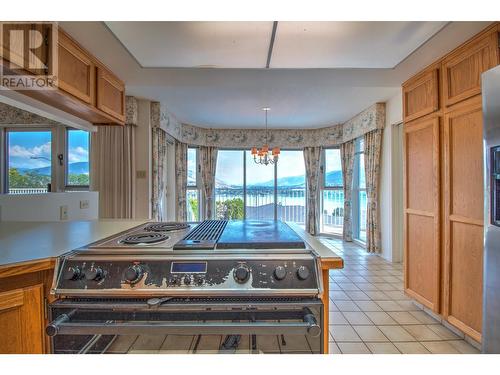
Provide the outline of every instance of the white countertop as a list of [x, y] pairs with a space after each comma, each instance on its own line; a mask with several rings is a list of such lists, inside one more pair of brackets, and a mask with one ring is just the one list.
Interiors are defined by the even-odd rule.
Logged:
[[0, 266], [56, 257], [64, 253], [114, 234], [131, 228], [146, 222], [148, 220], [129, 220], [103, 219], [105, 220], [85, 221], [51, 222], [0, 222]]
[[[2, 266], [57, 257], [67, 252], [144, 223], [148, 220], [127, 220], [103, 219], [92, 221], [44, 222], [0, 222], [0, 267]], [[314, 250], [319, 257], [324, 260], [330, 260], [341, 259], [336, 253], [296, 224], [288, 223], [292, 229], [304, 239]]]

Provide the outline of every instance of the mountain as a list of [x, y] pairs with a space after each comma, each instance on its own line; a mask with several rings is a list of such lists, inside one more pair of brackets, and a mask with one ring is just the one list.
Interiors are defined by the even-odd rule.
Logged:
[[[288, 177], [282, 177], [277, 180], [277, 185], [280, 187], [304, 187], [305, 185], [304, 176], [290, 176]], [[342, 175], [341, 171], [332, 171], [327, 173], [325, 177], [325, 181], [327, 186], [342, 186]], [[263, 187], [268, 187], [270, 188], [274, 186], [274, 180], [248, 185], [249, 188], [256, 187], [254, 188]]]
[[[76, 162], [69, 164], [69, 174], [89, 174], [89, 162]], [[29, 173], [32, 173], [46, 176], [50, 176], [51, 172], [51, 166], [45, 166], [47, 167], [33, 168], [17, 168], [18, 172], [22, 175]]]

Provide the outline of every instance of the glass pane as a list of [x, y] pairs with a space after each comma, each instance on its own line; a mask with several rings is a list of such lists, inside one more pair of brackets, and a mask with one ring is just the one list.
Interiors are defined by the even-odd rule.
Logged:
[[304, 160], [303, 155], [303, 151], [282, 151], [277, 166], [277, 210], [278, 220], [289, 221], [304, 225], [305, 221], [305, 206], [306, 202], [305, 193], [306, 181]]
[[244, 176], [244, 151], [240, 150], [219, 150], [218, 155], [215, 179], [215, 198], [216, 212], [215, 210], [216, 219], [244, 219], [244, 198], [243, 194]]
[[341, 235], [343, 233], [344, 205], [344, 195], [343, 190], [323, 190], [322, 199], [322, 218], [321, 222], [322, 224], [322, 228], [321, 232], [326, 233], [337, 234]]
[[199, 199], [198, 190], [196, 190], [188, 189], [186, 194], [187, 206], [187, 221], [199, 221]]
[[68, 130], [68, 135], [67, 140], [68, 144], [67, 179], [67, 185], [85, 186], [89, 186], [89, 132], [81, 130]]
[[340, 151], [339, 149], [325, 149], [325, 187], [343, 187], [341, 162]]
[[247, 219], [261, 219], [274, 220], [274, 165], [261, 165], [255, 163], [253, 157], [249, 151], [245, 151], [246, 159], [246, 207], [245, 207]]
[[367, 204], [367, 200], [366, 191], [359, 191], [359, 239], [364, 242], [366, 242], [366, 224]]
[[360, 153], [362, 154], [359, 154], [359, 188], [362, 189], [366, 188], [365, 173], [365, 168], [364, 153]]
[[187, 185], [190, 186], [196, 186], [197, 164], [196, 159], [197, 161], [197, 149], [195, 148], [188, 148], [187, 157]]
[[51, 181], [51, 131], [8, 131], [7, 136], [8, 162], [8, 191], [12, 194], [23, 194], [42, 193], [47, 192], [47, 186]]

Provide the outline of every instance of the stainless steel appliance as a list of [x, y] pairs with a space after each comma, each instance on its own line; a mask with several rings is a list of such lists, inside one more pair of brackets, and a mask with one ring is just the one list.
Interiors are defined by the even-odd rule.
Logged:
[[323, 306], [319, 297], [322, 291], [319, 263], [312, 249], [287, 224], [271, 221], [224, 221], [208, 220], [198, 225], [174, 223], [148, 223], [66, 254], [58, 260], [52, 292], [61, 298], [50, 305], [50, 322], [45, 331], [51, 336], [53, 353], [208, 352], [281, 353], [323, 353]]
[[483, 316], [482, 349], [484, 353], [500, 353], [500, 65], [482, 74], [483, 111], [484, 126], [485, 194], [485, 244], [484, 255]]

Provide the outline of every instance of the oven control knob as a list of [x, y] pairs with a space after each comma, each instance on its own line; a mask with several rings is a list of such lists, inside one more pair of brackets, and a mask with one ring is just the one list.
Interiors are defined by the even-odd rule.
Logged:
[[185, 285], [189, 285], [191, 283], [191, 279], [189, 275], [186, 275], [184, 278], [184, 283]]
[[194, 282], [198, 285], [202, 285], [204, 281], [202, 276], [194, 276]]
[[138, 265], [134, 265], [127, 268], [124, 272], [124, 278], [126, 282], [132, 284], [137, 282], [140, 281], [143, 275], [143, 271], [141, 267]]
[[305, 266], [300, 266], [297, 270], [297, 277], [301, 280], [305, 280], [309, 277], [310, 273], [309, 269]]
[[88, 270], [85, 271], [85, 278], [90, 281], [93, 280], [98, 281], [102, 279], [104, 275], [103, 270], [99, 267], [93, 267]]
[[285, 267], [281, 266], [277, 266], [274, 271], [274, 277], [278, 280], [283, 280], [286, 276], [286, 271]]
[[237, 282], [242, 284], [246, 282], [248, 280], [250, 273], [249, 269], [245, 266], [244, 265], [240, 265], [233, 273], [234, 278]]
[[64, 271], [63, 276], [64, 279], [67, 280], [79, 280], [82, 275], [80, 268], [77, 266], [75, 267], [70, 267]]

